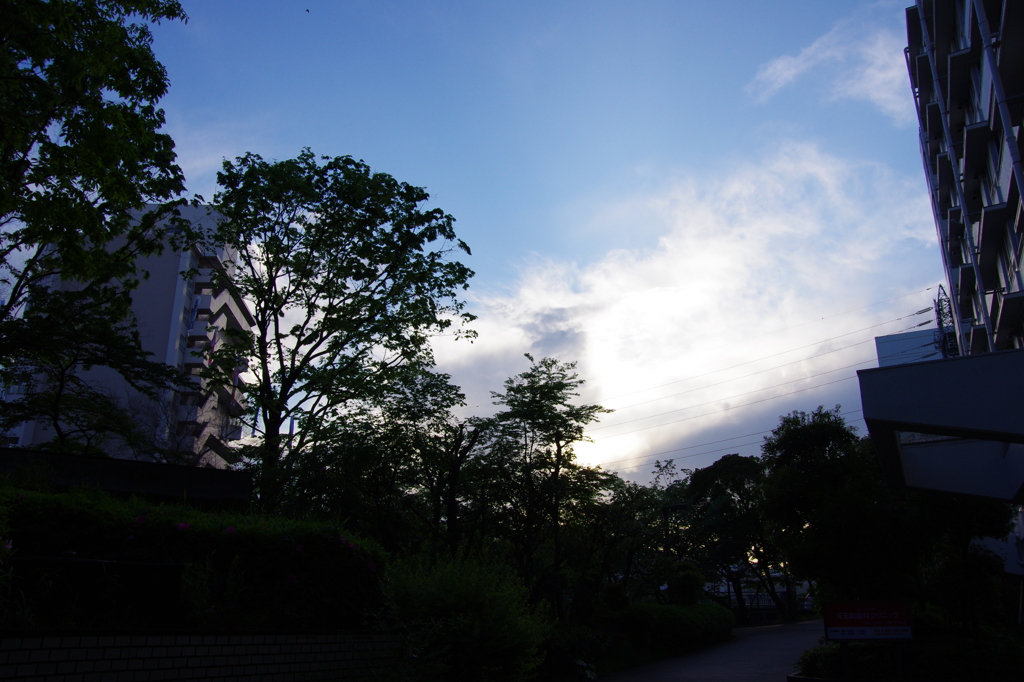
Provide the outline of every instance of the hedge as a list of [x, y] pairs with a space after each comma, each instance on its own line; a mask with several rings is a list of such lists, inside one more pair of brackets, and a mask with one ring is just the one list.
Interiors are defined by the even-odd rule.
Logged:
[[558, 628], [547, 644], [547, 655], [544, 667], [545, 679], [583, 679], [594, 674], [601, 675], [645, 664], [658, 659], [690, 652], [729, 639], [735, 624], [735, 616], [730, 610], [709, 601], [690, 605], [666, 605], [648, 602], [624, 605], [619, 609], [602, 613], [590, 626], [571, 626]]
[[0, 628], [12, 629], [97, 628], [176, 628], [247, 631], [266, 630], [350, 630], [358, 628], [384, 605], [382, 552], [372, 544], [355, 538], [333, 524], [224, 512], [204, 512], [185, 505], [164, 505], [135, 499], [121, 500], [88, 488], [59, 494], [20, 489], [0, 485], [0, 601]]

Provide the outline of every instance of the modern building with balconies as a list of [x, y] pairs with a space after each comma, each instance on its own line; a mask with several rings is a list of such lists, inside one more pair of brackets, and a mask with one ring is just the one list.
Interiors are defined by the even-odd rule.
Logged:
[[[106, 394], [116, 396], [147, 435], [165, 451], [183, 461], [222, 468], [235, 461], [232, 449], [227, 444], [246, 435], [240, 418], [245, 409], [245, 399], [239, 389], [243, 368], [239, 366], [226, 383], [211, 382], [200, 376], [209, 361], [205, 355], [206, 351], [231, 342], [227, 330], [248, 330], [255, 321], [246, 304], [224, 287], [217, 273], [229, 275], [234, 259], [230, 247], [196, 246], [182, 252], [166, 250], [161, 254], [139, 260], [138, 267], [150, 273], [133, 292], [132, 303], [143, 348], [151, 354], [151, 359], [164, 362], [189, 376], [192, 388], [185, 390], [165, 390], [156, 401], [134, 390], [114, 370], [95, 368], [81, 374], [89, 383], [101, 387]], [[50, 427], [43, 420], [24, 423], [15, 435], [21, 448], [36, 446], [53, 439]], [[207, 233], [212, 233], [219, 216], [205, 207], [187, 207], [180, 210], [182, 216]], [[107, 447], [113, 457], [134, 458], [138, 454], [112, 444]]]
[[920, 145], [943, 261], [949, 283], [961, 355], [1024, 347], [1024, 272], [1021, 264], [1024, 259], [1024, 212], [1021, 201], [1024, 180], [1020, 144], [1022, 114], [1024, 110], [1024, 3], [1012, 0], [922, 0], [906, 10], [908, 43], [906, 57], [919, 120]]
[[864, 417], [887, 479], [893, 484], [995, 498], [1024, 504], [1024, 284], [1024, 168], [1021, 161], [1024, 108], [1024, 3], [1019, 0], [920, 0], [906, 10], [908, 43], [906, 60], [919, 120], [919, 141], [950, 297], [940, 310], [936, 345], [943, 358], [858, 371]]

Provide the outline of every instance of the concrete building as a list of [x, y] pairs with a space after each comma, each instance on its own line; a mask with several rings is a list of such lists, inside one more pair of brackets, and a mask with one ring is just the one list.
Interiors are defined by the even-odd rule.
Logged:
[[880, 367], [885, 367], [916, 362], [942, 357], [940, 347], [936, 340], [936, 331], [930, 330], [915, 331], [875, 337], [876, 353]]
[[1024, 186], [1020, 144], [1021, 120], [1024, 109], [1024, 3], [1012, 0], [921, 0], [907, 10], [907, 64], [919, 119], [920, 146], [957, 328], [961, 355], [1024, 347], [1024, 333], [1021, 322], [1024, 311], [1024, 288], [1021, 190]]
[[[238, 389], [238, 370], [231, 378], [231, 386], [213, 387], [199, 376], [205, 362], [202, 351], [226, 342], [225, 329], [249, 330], [253, 323], [253, 318], [245, 303], [215, 283], [214, 273], [231, 267], [233, 259], [230, 248], [194, 248], [183, 252], [167, 250], [161, 255], [141, 259], [137, 265], [150, 273], [133, 293], [133, 307], [144, 349], [152, 354], [151, 358], [177, 368], [191, 378], [191, 389], [183, 391], [166, 391], [155, 401], [135, 391], [114, 371], [102, 368], [93, 369], [84, 374], [90, 384], [117, 398], [151, 439], [180, 461], [223, 468], [235, 460], [226, 442], [246, 436], [240, 417], [244, 409], [244, 399]], [[16, 432], [8, 434], [8, 444], [24, 447], [37, 446], [53, 438], [52, 430], [44, 421], [25, 422]], [[206, 208], [182, 208], [182, 217], [210, 232], [215, 225], [216, 215]], [[104, 446], [110, 455], [121, 458], [137, 458], [139, 454], [113, 442]]]
[[1024, 269], [1024, 207], [1021, 200], [1024, 183], [1020, 142], [1024, 127], [1024, 3], [1019, 0], [920, 0], [907, 10], [907, 65], [918, 114], [921, 153], [950, 291], [947, 330], [940, 318], [941, 358], [858, 371], [864, 416], [887, 478], [892, 484], [962, 493], [1024, 503]]

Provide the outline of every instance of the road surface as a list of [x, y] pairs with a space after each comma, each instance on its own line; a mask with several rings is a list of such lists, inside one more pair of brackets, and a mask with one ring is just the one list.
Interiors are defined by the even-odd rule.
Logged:
[[619, 672], [600, 678], [600, 682], [786, 682], [787, 675], [792, 674], [798, 659], [805, 650], [817, 645], [824, 632], [821, 619], [791, 624], [736, 629], [730, 641], [685, 656], [662, 660], [648, 665]]

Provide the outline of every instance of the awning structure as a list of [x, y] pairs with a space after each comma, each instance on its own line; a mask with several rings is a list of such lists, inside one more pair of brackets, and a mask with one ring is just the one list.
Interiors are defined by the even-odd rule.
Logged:
[[892, 484], [982, 496], [1024, 504], [1024, 349], [1012, 350], [858, 371], [864, 418], [876, 447], [886, 479]]

